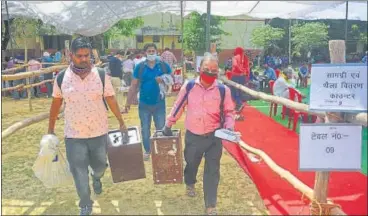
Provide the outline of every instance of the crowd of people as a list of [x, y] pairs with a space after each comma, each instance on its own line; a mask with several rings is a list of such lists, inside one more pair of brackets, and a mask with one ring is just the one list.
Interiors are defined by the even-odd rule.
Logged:
[[[163, 130], [164, 136], [172, 136], [171, 129], [186, 108], [186, 131], [184, 155], [186, 163], [184, 173], [187, 195], [191, 197], [196, 196], [196, 177], [203, 154], [205, 158], [205, 166], [203, 183], [204, 201], [207, 215], [216, 215], [217, 191], [220, 175], [220, 161], [222, 153], [222, 141], [214, 135], [215, 130], [222, 128], [234, 130], [234, 107], [231, 97], [230, 89], [217, 81], [219, 70], [217, 58], [210, 54], [205, 56], [200, 65], [200, 76], [184, 85], [179, 92], [177, 99], [170, 113], [166, 116], [166, 95], [162, 93], [162, 86], [169, 86], [172, 82], [172, 64], [176, 64], [176, 60], [168, 49], [159, 57], [156, 44], [145, 44], [144, 53], [129, 55], [129, 63], [116, 61], [122, 59], [122, 53], [118, 53], [109, 59], [109, 73], [103, 73], [90, 62], [91, 46], [86, 38], [76, 38], [71, 45], [71, 62], [68, 68], [57, 75], [53, 87], [53, 99], [50, 111], [48, 134], [54, 134], [55, 125], [59, 111], [63, 103], [65, 104], [64, 116], [65, 120], [64, 132], [65, 136], [66, 154], [70, 169], [73, 176], [79, 200], [80, 215], [89, 215], [92, 211], [92, 203], [89, 182], [88, 165], [92, 168], [92, 185], [95, 194], [102, 194], [102, 186], [101, 179], [106, 169], [106, 147], [108, 140], [108, 130], [107, 107], [116, 116], [122, 136], [123, 143], [129, 142], [127, 128], [121, 114], [122, 110], [118, 103], [116, 83], [123, 80], [120, 71], [132, 71], [132, 78], [124, 109], [129, 111], [139, 91], [138, 106], [138, 112], [141, 123], [141, 127], [144, 150], [144, 160], [149, 160], [151, 152], [150, 147], [151, 124], [152, 118], [157, 130]], [[133, 62], [139, 62], [136, 66]]]
[[[156, 130], [162, 130], [165, 136], [173, 136], [172, 128], [186, 109], [187, 113], [185, 119], [185, 139], [184, 158], [186, 163], [184, 171], [184, 180], [186, 187], [186, 194], [190, 197], [196, 196], [197, 192], [196, 188], [198, 168], [203, 157], [205, 158], [203, 185], [205, 213], [209, 215], [216, 215], [217, 193], [220, 177], [220, 161], [222, 154], [222, 141], [215, 136], [215, 131], [221, 129], [234, 130], [235, 120], [245, 120], [241, 113], [244, 103], [248, 98], [237, 88], [226, 86], [217, 80], [220, 71], [217, 56], [207, 52], [200, 64], [198, 77], [188, 81], [183, 85], [170, 112], [166, 113], [166, 97], [167, 89], [173, 82], [172, 72], [177, 60], [172, 52], [167, 48], [160, 56], [154, 43], [146, 44], [143, 51], [127, 52], [119, 51], [107, 57], [108, 65], [103, 71], [95, 66], [92, 59], [91, 45], [86, 38], [80, 37], [73, 40], [71, 44], [70, 63], [69, 67], [59, 73], [47, 94], [52, 97], [48, 129], [47, 134], [55, 134], [55, 125], [61, 105], [65, 104], [64, 116], [65, 122], [64, 131], [67, 160], [72, 174], [79, 199], [80, 215], [88, 215], [92, 214], [92, 202], [88, 176], [91, 174], [94, 193], [102, 194], [102, 185], [101, 180], [107, 167], [108, 121], [108, 108], [114, 114], [119, 124], [123, 143], [129, 143], [127, 127], [121, 113], [131, 112], [131, 105], [137, 104], [144, 150], [143, 157], [145, 161], [150, 160], [151, 153], [150, 144], [152, 119]], [[296, 88], [298, 77], [302, 86], [306, 87], [310, 69], [307, 64], [301, 65], [298, 76], [280, 57], [273, 60], [266, 59], [263, 65], [264, 71], [262, 75], [257, 72], [253, 72], [254, 64], [241, 47], [237, 47], [225, 66], [228, 78], [241, 85], [249, 85], [258, 90], [265, 89], [270, 81], [274, 81], [273, 90], [274, 95], [289, 98], [289, 87]], [[29, 62], [29, 70], [36, 70], [42, 67], [49, 67], [48, 63], [60, 61], [58, 55], [53, 58], [49, 53], [45, 52], [41, 60], [32, 57]], [[121, 90], [123, 86], [128, 86], [128, 93], [125, 102]], [[14, 66], [15, 59], [8, 59], [8, 69]], [[92, 169], [92, 174], [88, 171], [89, 165]], [[49, 77], [44, 76], [43, 79], [50, 79], [53, 75]]]
[[[299, 69], [297, 75], [292, 67], [288, 65], [288, 58], [286, 57], [265, 56], [264, 60], [262, 62], [258, 55], [253, 59], [245, 52], [243, 48], [237, 46], [233, 53], [234, 55], [226, 61], [224, 67], [227, 78], [241, 85], [243, 85], [258, 91], [263, 91], [269, 93], [274, 93], [274, 95], [282, 97], [289, 98], [289, 87], [296, 89], [296, 88], [300, 82], [300, 86], [306, 88], [308, 83], [308, 78], [310, 75], [310, 65], [304, 63]], [[236, 112], [235, 119], [241, 121], [245, 119], [241, 114], [244, 102], [252, 99], [251, 97], [235, 87], [231, 87], [232, 97], [236, 104], [235, 108]], [[263, 74], [260, 74], [254, 70], [256, 65], [262, 65], [263, 62]], [[274, 84], [272, 90], [270, 84], [272, 80]]]
[[[14, 74], [23, 73], [29, 71], [34, 71], [53, 66], [60, 63], [65, 62], [61, 50], [57, 50], [57, 51], [51, 54], [49, 52], [45, 51], [41, 57], [37, 57], [33, 55], [28, 58], [29, 60], [25, 63], [25, 56], [21, 54], [17, 55], [13, 57], [9, 56], [5, 57], [6, 66], [4, 65], [3, 69], [11, 69], [19, 67], [24, 64], [27, 63], [27, 67], [23, 67], [17, 70], [16, 70]], [[49, 82], [42, 86], [38, 86], [31, 88], [31, 97], [39, 97], [43, 96], [50, 98], [52, 97], [52, 89], [53, 91], [52, 83]], [[29, 84], [37, 83], [41, 81], [46, 80], [53, 79], [57, 73], [58, 72], [52, 73], [43, 74], [39, 76], [31, 77], [29, 81]], [[23, 89], [16, 90], [12, 90], [9, 94], [5, 93], [4, 96], [11, 96], [13, 99], [18, 100], [23, 98], [27, 98], [27, 91]], [[26, 84], [26, 79], [21, 79], [17, 80], [9, 81], [4, 81], [2, 85], [6, 88], [9, 87], [13, 87], [22, 84]]]

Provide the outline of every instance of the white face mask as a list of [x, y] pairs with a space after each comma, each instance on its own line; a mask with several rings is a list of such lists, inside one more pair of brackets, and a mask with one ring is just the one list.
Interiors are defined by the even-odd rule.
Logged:
[[156, 52], [155, 54], [149, 55], [147, 55], [147, 60], [150, 61], [155, 61], [157, 56]]

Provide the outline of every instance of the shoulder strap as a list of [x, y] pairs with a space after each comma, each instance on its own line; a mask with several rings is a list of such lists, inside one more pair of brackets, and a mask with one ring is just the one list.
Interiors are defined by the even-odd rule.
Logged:
[[220, 94], [221, 99], [220, 104], [220, 124], [221, 128], [223, 128], [225, 120], [224, 111], [224, 102], [226, 90], [225, 91], [225, 86], [223, 84], [219, 83], [218, 82], [218, 86]]
[[104, 94], [105, 80], [105, 70], [102, 68], [97, 68], [99, 75], [100, 78], [102, 82], [103, 88], [103, 92]]
[[105, 81], [105, 74], [106, 74], [104, 69], [102, 68], [97, 68], [99, 75], [100, 78], [102, 83], [102, 97], [104, 104], [106, 108], [106, 110], [110, 110], [108, 108], [108, 106], [104, 97]]
[[66, 69], [62, 69], [64, 70], [61, 70], [58, 74], [56, 78], [57, 80], [57, 84], [60, 90], [61, 90], [61, 87], [65, 73]]
[[177, 115], [182, 106], [183, 106], [184, 102], [188, 100], [188, 96], [192, 88], [194, 87], [195, 83], [195, 79], [190, 79], [192, 80], [189, 80], [186, 86], [186, 93], [182, 100], [180, 102], [177, 108], [174, 113], [174, 118]]
[[160, 63], [161, 69], [164, 74], [167, 74], [167, 70], [166, 63], [162, 61], [160, 61]]
[[138, 74], [138, 78], [140, 82], [141, 80], [143, 75], [144, 69], [144, 62], [142, 62], [138, 64], [137, 67], [139, 67]]

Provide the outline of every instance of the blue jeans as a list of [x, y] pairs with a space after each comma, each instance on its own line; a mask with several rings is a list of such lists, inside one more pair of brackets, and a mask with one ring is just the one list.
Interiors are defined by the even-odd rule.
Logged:
[[[231, 93], [232, 97], [236, 104], [236, 107], [239, 108], [242, 104], [242, 91], [234, 87], [231, 87]], [[232, 75], [232, 76], [231, 80], [239, 84], [244, 86], [245, 84], [245, 75]]]
[[48, 97], [52, 97], [53, 89], [53, 84], [49, 82], [45, 84], [47, 88], [47, 95]]
[[166, 109], [165, 100], [162, 100], [162, 101], [155, 105], [149, 105], [142, 103], [144, 102], [139, 102], [139, 116], [141, 123], [141, 130], [143, 142], [143, 145], [146, 153], [150, 153], [150, 138], [151, 134], [150, 130], [151, 128], [151, 124], [152, 116], [155, 126], [156, 130], [161, 130], [165, 125], [166, 113]]

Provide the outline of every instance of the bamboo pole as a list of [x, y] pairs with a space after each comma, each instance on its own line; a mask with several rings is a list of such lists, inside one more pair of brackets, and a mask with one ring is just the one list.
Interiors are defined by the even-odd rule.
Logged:
[[5, 81], [16, 80], [20, 79], [24, 79], [30, 77], [38, 76], [42, 74], [51, 73], [55, 71], [64, 69], [68, 67], [68, 65], [58, 65], [60, 66], [55, 66], [39, 70], [35, 71], [26, 72], [12, 75], [2, 75], [2, 80]]
[[[225, 76], [220, 77], [220, 78], [224, 83], [232, 86], [254, 97], [265, 101], [277, 103], [287, 107], [301, 112], [305, 112], [309, 114], [315, 115], [319, 117], [323, 118], [327, 116], [331, 117], [336, 115], [335, 113], [331, 113], [319, 112], [310, 111], [308, 105], [306, 104], [300, 103], [284, 98], [272, 95], [269, 95], [265, 93], [255, 91], [244, 86], [227, 79]], [[348, 115], [349, 117], [347, 120], [352, 123], [361, 124], [359, 125], [367, 126], [367, 113], [361, 113], [357, 114], [352, 114]]]
[[[270, 169], [281, 177], [294, 187], [297, 190], [305, 196], [310, 200], [314, 200], [315, 196], [313, 189], [312, 189], [301, 181], [287, 170], [280, 166], [275, 162], [271, 159], [271, 157], [261, 150], [250, 146], [241, 140], [238, 143], [241, 148], [245, 149], [245, 150], [257, 155], [268, 165]], [[339, 208], [333, 208], [331, 212], [334, 215], [347, 215]], [[333, 204], [330, 200], [328, 203]]]
[[283, 105], [289, 108], [302, 112], [307, 112], [314, 115], [321, 117], [325, 117], [325, 113], [323, 112], [313, 112], [309, 111], [308, 106], [307, 104], [300, 103], [284, 98], [272, 95], [271, 95], [261, 92], [256, 91], [239, 84], [227, 79], [227, 78], [223, 76], [223, 77], [219, 78], [225, 83], [235, 87], [248, 94], [254, 97], [268, 102], [272, 102]]
[[[31, 92], [31, 88], [27, 88], [27, 93], [29, 105], [29, 110], [31, 111], [33, 110], [32, 105], [31, 96], [32, 98]], [[26, 84], [29, 85], [30, 85], [30, 78], [27, 78], [26, 80]]]
[[[46, 113], [40, 114], [36, 116], [29, 118], [23, 120], [15, 123], [6, 129], [2, 131], [2, 133], [1, 135], [3, 140], [9, 136], [19, 130], [35, 123], [37, 123], [44, 120], [49, 118], [49, 112]], [[60, 111], [59, 114], [63, 112], [64, 110], [64, 106], [63, 106]]]
[[[13, 74], [17, 71], [25, 67], [27, 67], [31, 65], [29, 64], [23, 64], [23, 65], [8, 69], [4, 70], [1, 71], [2, 74]], [[42, 62], [44, 63], [40, 63], [38, 64], [45, 65], [52, 65], [59, 66], [66, 65], [68, 64], [58, 63], [46, 63]]]
[[6, 88], [2, 88], [1, 92], [2, 91], [3, 92], [16, 90], [21, 89], [23, 89], [25, 85], [23, 84], [19, 84], [19, 85], [11, 87]]
[[1, 90], [2, 92], [15, 90], [20, 89], [26, 89], [39, 86], [46, 83], [50, 82], [54, 82], [54, 79], [48, 79], [50, 80], [45, 80], [38, 83], [36, 83], [28, 85], [21, 84], [14, 87], [4, 88]]

